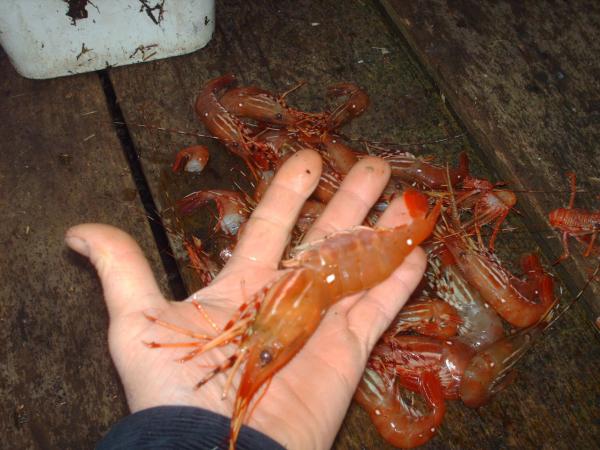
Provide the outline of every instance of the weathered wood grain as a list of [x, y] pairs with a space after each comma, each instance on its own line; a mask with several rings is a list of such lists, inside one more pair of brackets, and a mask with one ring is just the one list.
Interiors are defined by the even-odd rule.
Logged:
[[[324, 94], [326, 85], [340, 81], [352, 81], [365, 86], [373, 101], [368, 111], [344, 130], [350, 136], [409, 143], [445, 140], [441, 143], [410, 147], [419, 152], [436, 155], [440, 160], [451, 160], [465, 146], [469, 147], [474, 173], [498, 179], [494, 165], [480, 162], [478, 151], [470, 147], [467, 138], [446, 139], [463, 133], [462, 126], [454, 120], [436, 86], [412, 59], [411, 53], [392, 25], [372, 1], [331, 2], [298, 1], [258, 2], [231, 1], [219, 3], [216, 34], [208, 47], [191, 55], [142, 65], [110, 70], [110, 77], [158, 206], [165, 215], [171, 229], [174, 249], [178, 243], [178, 225], [169, 221], [169, 210], [174, 200], [196, 189], [232, 188], [241, 164], [212, 139], [149, 131], [134, 124], [153, 125], [182, 130], [204, 131], [194, 116], [193, 103], [201, 87], [208, 79], [233, 71], [244, 84], [253, 84], [282, 93], [303, 79], [308, 84], [288, 98], [294, 106], [318, 111], [328, 104]], [[521, 372], [515, 384], [492, 403], [479, 411], [470, 410], [455, 402], [451, 405], [441, 432], [426, 448], [476, 449], [483, 448], [552, 448], [591, 448], [598, 439], [598, 431], [594, 421], [598, 416], [598, 371], [600, 364], [593, 333], [581, 308], [575, 308], [520, 364]], [[388, 448], [373, 430], [365, 413], [353, 406], [334, 445], [339, 449]], [[212, 160], [206, 173], [198, 176], [172, 176], [169, 167], [177, 150], [193, 143], [209, 144]], [[514, 257], [537, 246], [525, 232], [516, 239], [500, 239], [506, 254]], [[188, 224], [205, 237], [213, 222], [209, 213]], [[188, 273], [186, 280], [193, 291], [193, 276]]]
[[91, 74], [47, 81], [26, 80], [15, 73], [4, 53], [0, 51], [0, 205], [0, 240], [3, 254], [0, 260], [0, 339], [2, 343], [0, 374], [0, 431], [3, 448], [77, 449], [92, 448], [106, 430], [127, 411], [121, 387], [109, 356], [107, 342], [107, 316], [101, 289], [94, 270], [87, 260], [67, 250], [62, 239], [67, 228], [78, 223], [96, 221], [116, 225], [132, 233], [148, 254], [162, 286], [166, 286], [159, 257], [124, 156], [106, 107], [106, 99], [97, 74]]
[[[537, 243], [553, 261], [563, 252], [557, 234], [550, 232], [547, 216], [550, 211], [567, 205], [569, 187], [565, 174], [569, 171], [577, 172], [579, 187], [583, 192], [577, 195], [576, 206], [600, 210], [600, 81], [600, 4], [589, 0], [528, 2], [506, 1], [484, 3], [468, 0], [429, 0], [417, 2], [383, 0], [382, 3], [443, 91], [450, 103], [481, 148], [483, 157], [511, 186], [523, 192], [519, 199], [520, 209], [531, 229], [536, 230]], [[574, 296], [598, 263], [596, 258], [582, 259], [583, 246], [572, 242], [573, 258], [557, 269]], [[600, 315], [600, 283], [594, 283], [586, 296], [591, 322]]]

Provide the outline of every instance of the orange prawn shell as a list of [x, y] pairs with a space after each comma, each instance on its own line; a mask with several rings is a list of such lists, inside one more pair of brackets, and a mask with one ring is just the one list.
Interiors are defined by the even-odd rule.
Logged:
[[[430, 214], [425, 217], [427, 203], [420, 193], [407, 193], [409, 199], [408, 203], [413, 221], [408, 225], [382, 230], [377, 230], [361, 227], [349, 232], [337, 233], [329, 238], [309, 247], [283, 266], [291, 269], [264, 290], [258, 297], [260, 308], [252, 324], [243, 336], [238, 357], [245, 358], [245, 364], [238, 389], [232, 417], [230, 444], [235, 442], [253, 397], [263, 385], [271, 380], [275, 373], [287, 364], [304, 345], [317, 328], [328, 308], [343, 297], [372, 287], [387, 278], [413, 249], [431, 234], [441, 208], [439, 202]], [[377, 266], [373, 265], [375, 260], [379, 261]]]
[[403, 196], [412, 219], [411, 223], [392, 228], [373, 229], [366, 227], [358, 227], [349, 231], [335, 233], [329, 238], [309, 246], [296, 255], [292, 260], [284, 261], [284, 267], [308, 267], [317, 270], [322, 282], [326, 286], [333, 303], [340, 298], [372, 287], [387, 278], [403, 261], [408, 254], [431, 234], [442, 206], [439, 202], [427, 216], [427, 197], [415, 191], [406, 191]]
[[595, 230], [600, 230], [600, 212], [591, 212], [587, 210], [575, 208], [559, 208], [550, 212], [549, 219], [551, 226], [565, 232], [573, 234], [590, 234]]
[[[247, 360], [237, 397], [252, 397], [261, 385], [269, 379], [295, 355], [314, 332], [329, 307], [343, 297], [371, 287], [386, 278], [418, 244], [429, 236], [439, 213], [440, 204], [425, 218], [414, 218], [411, 224], [384, 230], [374, 230], [364, 227], [350, 232], [338, 233], [298, 254], [293, 260], [287, 261], [287, 266], [293, 268], [267, 288], [261, 301], [261, 308], [252, 326], [244, 337], [241, 351], [247, 354]], [[381, 234], [385, 237], [381, 244], [386, 251], [380, 252], [377, 246], [369, 251], [376, 255], [383, 267], [375, 267], [371, 261], [368, 265], [359, 265], [360, 269], [352, 268], [351, 264], [359, 264], [361, 257], [365, 258], [365, 251], [359, 247], [361, 243]], [[411, 192], [405, 195], [412, 215], [424, 214], [427, 204], [420, 194]], [[394, 242], [393, 251], [389, 251], [388, 239]]]
[[240, 144], [245, 141], [243, 134], [243, 126], [240, 121], [231, 114], [221, 105], [216, 96], [217, 92], [228, 87], [236, 82], [236, 77], [232, 74], [228, 74], [208, 81], [204, 86], [196, 100], [195, 109], [198, 118], [205, 126], [209, 132], [227, 144], [235, 143]]
[[419, 383], [419, 391], [431, 406], [431, 412], [423, 416], [414, 416], [399, 399], [397, 383], [390, 381], [373, 369], [367, 368], [354, 397], [357, 402], [369, 413], [371, 420], [382, 437], [388, 442], [396, 447], [403, 448], [413, 448], [425, 444], [434, 436], [444, 417], [446, 408], [441, 389], [440, 382], [434, 374], [430, 372], [424, 373]]
[[325, 292], [319, 279], [312, 270], [301, 268], [286, 273], [272, 284], [264, 294], [262, 310], [267, 312], [258, 314], [256, 321], [244, 337], [240, 352], [246, 353], [246, 361], [237, 393], [232, 422], [232, 435], [234, 441], [252, 399], [259, 389], [293, 358], [317, 328], [328, 307]]
[[[252, 327], [252, 331], [243, 347], [248, 348], [249, 357], [243, 379], [248, 375], [257, 379], [262, 377], [257, 374], [262, 371], [271, 375], [282, 366], [304, 345], [308, 338], [316, 329], [326, 311], [329, 306], [326, 296], [326, 291], [313, 270], [302, 268], [286, 272], [266, 293], [261, 310], [267, 312], [258, 315]], [[251, 363], [256, 354], [256, 367]], [[261, 353], [268, 356], [259, 361]]]
[[440, 299], [434, 298], [419, 298], [406, 304], [395, 319], [389, 330], [396, 334], [408, 331], [414, 331], [419, 334], [442, 339], [452, 337], [457, 335], [459, 328], [463, 321], [458, 314], [457, 310], [450, 304]]
[[554, 300], [553, 295], [549, 292], [553, 287], [552, 280], [548, 277], [543, 277], [536, 272], [526, 273], [527, 281], [521, 281], [505, 269], [494, 255], [476, 248], [470, 238], [455, 234], [444, 241], [468, 283], [478, 290], [486, 302], [491, 305], [502, 318], [517, 328], [524, 328], [535, 324], [553, 305]]
[[493, 344], [487, 349], [475, 355], [465, 370], [460, 388], [460, 398], [465, 405], [472, 408], [477, 408], [487, 403], [492, 397], [496, 393], [508, 385], [514, 378], [514, 372], [510, 373], [498, 383], [495, 382], [499, 375], [505, 367], [504, 361], [509, 360], [512, 354], [515, 353], [515, 347], [509, 337], [501, 340]]
[[247, 118], [280, 126], [286, 126], [293, 125], [298, 120], [282, 101], [268, 91], [257, 87], [250, 86], [233, 88], [224, 93], [219, 100], [223, 107], [229, 112], [237, 116]]

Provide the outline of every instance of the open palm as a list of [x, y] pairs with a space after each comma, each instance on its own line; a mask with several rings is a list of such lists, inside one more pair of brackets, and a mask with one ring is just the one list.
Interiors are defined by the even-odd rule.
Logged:
[[[234, 377], [232, 390], [222, 399], [227, 374], [217, 375], [199, 389], [193, 388], [214, 366], [223, 362], [234, 350], [233, 345], [217, 348], [183, 363], [176, 362], [192, 348], [149, 348], [144, 342], [172, 343], [194, 341], [190, 337], [147, 319], [148, 315], [201, 335], [214, 335], [251, 296], [280, 273], [278, 267], [300, 209], [317, 184], [321, 168], [320, 156], [312, 151], [302, 151], [295, 154], [278, 172], [271, 186], [249, 220], [232, 258], [213, 283], [183, 302], [168, 302], [161, 294], [143, 254], [131, 237], [116, 228], [97, 224], [79, 225], [68, 230], [66, 241], [71, 248], [90, 257], [100, 276], [110, 316], [109, 343], [112, 356], [123, 383], [130, 408], [134, 412], [155, 406], [170, 405], [198, 406], [227, 416], [231, 414], [238, 379]], [[249, 418], [248, 425], [270, 436], [288, 448], [330, 448], [343, 419], [372, 348], [420, 280], [425, 266], [425, 254], [417, 247], [387, 280], [369, 291], [345, 298], [330, 308], [316, 332], [297, 355], [275, 375], [268, 389]], [[305, 237], [305, 242], [313, 242], [337, 230], [347, 229], [360, 224], [383, 190], [389, 178], [389, 166], [379, 158], [364, 158], [354, 167], [325, 211]], [[378, 226], [397, 226], [410, 220], [402, 200], [395, 200], [380, 219]], [[199, 310], [190, 300], [197, 300], [203, 307]]]

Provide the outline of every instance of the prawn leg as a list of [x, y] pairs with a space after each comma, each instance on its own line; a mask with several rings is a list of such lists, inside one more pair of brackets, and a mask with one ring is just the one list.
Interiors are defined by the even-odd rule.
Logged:
[[597, 238], [598, 230], [594, 230], [591, 237], [590, 241], [583, 255], [585, 257], [586, 257], [590, 256], [594, 247], [595, 242]]
[[[146, 313], [143, 315], [150, 321], [160, 326], [171, 330], [184, 335], [198, 339], [203, 340], [209, 340], [215, 338], [209, 335], [201, 334], [197, 333], [185, 328], [176, 325], [166, 321], [161, 320], [154, 316]], [[158, 346], [157, 344], [153, 346]]]
[[561, 241], [563, 250], [562, 254], [558, 257], [556, 261], [553, 262], [553, 265], [556, 265], [569, 258], [570, 256], [569, 244], [568, 243], [569, 233], [565, 231], [565, 232], [562, 233], [561, 237]]

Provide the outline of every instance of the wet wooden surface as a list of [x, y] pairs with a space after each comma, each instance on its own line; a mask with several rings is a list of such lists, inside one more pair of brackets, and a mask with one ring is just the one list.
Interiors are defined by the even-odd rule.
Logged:
[[[184, 130], [202, 130], [194, 115], [192, 106], [196, 95], [205, 80], [233, 71], [244, 84], [253, 84], [281, 92], [304, 80], [308, 84], [290, 97], [291, 104], [316, 111], [327, 104], [323, 95], [325, 86], [337, 81], [353, 81], [366, 87], [372, 99], [370, 110], [344, 130], [348, 136], [407, 143], [424, 142], [447, 139], [441, 144], [410, 147], [417, 152], [434, 154], [441, 160], [452, 160], [460, 149], [469, 145], [466, 138], [446, 139], [463, 133], [461, 127], [448, 112], [436, 87], [412, 60], [409, 50], [392, 25], [376, 6], [368, 2], [353, 2], [342, 7], [335, 2], [283, 2], [278, 4], [279, 13], [263, 19], [267, 4], [248, 6], [231, 1], [220, 8], [215, 38], [206, 49], [192, 56], [153, 63], [152, 68], [142, 66], [110, 71], [116, 94], [128, 123], [148, 124]], [[491, 405], [477, 412], [453, 404], [440, 436], [430, 443], [431, 448], [534, 447], [544, 442], [551, 448], [568, 448], [568, 442], [576, 442], [584, 447], [595, 441], [597, 429], [593, 422], [597, 414], [598, 374], [599, 363], [593, 331], [579, 307], [553, 331], [552, 337], [541, 344], [522, 362], [523, 374], [512, 388]], [[195, 139], [131, 128], [134, 142], [160, 208], [168, 212], [174, 199], [197, 189], [229, 187], [235, 172], [223, 147], [209, 139]], [[195, 142], [208, 144], [216, 160], [209, 165], [214, 170], [206, 175], [173, 177], [166, 167], [177, 149]], [[353, 406], [336, 443], [336, 448], [380, 448], [383, 444], [369, 426], [364, 413]], [[504, 251], [512, 256], [538, 247], [522, 229], [518, 239], [503, 239]], [[470, 147], [474, 173], [499, 179], [493, 168], [480, 163], [480, 149]], [[577, 355], [590, 363], [584, 369], [573, 367], [563, 355]], [[552, 382], [553, 389], [538, 381], [541, 374]], [[577, 412], [565, 407], [566, 403], [579, 405]], [[550, 432], [541, 423], [552, 423]]]
[[94, 270], [87, 260], [66, 249], [63, 238], [68, 227], [83, 222], [103, 222], [124, 228], [138, 240], [149, 257], [162, 286], [166, 285], [156, 247], [119, 141], [111, 121], [104, 92], [97, 74], [46, 81], [27, 80], [17, 75], [4, 53], [0, 50], [0, 203], [0, 238], [3, 253], [0, 265], [0, 339], [2, 343], [0, 374], [0, 420], [1, 448], [22, 449], [71, 449], [92, 448], [102, 434], [127, 410], [122, 390], [108, 353], [107, 338], [108, 320], [100, 285]]
[[[1, 371], [3, 399], [2, 432], [20, 448], [87, 448], [126, 410], [105, 345], [106, 317], [98, 284], [89, 266], [63, 249], [62, 236], [68, 225], [89, 220], [107, 221], [134, 232], [154, 261], [155, 273], [165, 279], [120, 147], [130, 145], [140, 160], [157, 208], [164, 219], [174, 252], [181, 257], [179, 232], [170, 212], [174, 200], [194, 190], [206, 188], [231, 188], [235, 182], [244, 185], [243, 166], [212, 139], [147, 129], [147, 125], [203, 132], [191, 107], [200, 88], [208, 79], [231, 71], [245, 84], [253, 84], [282, 93], [302, 80], [308, 84], [288, 97], [294, 106], [317, 111], [332, 104], [325, 96], [325, 86], [340, 81], [353, 81], [365, 87], [373, 100], [368, 112], [344, 129], [346, 136], [411, 144], [406, 147], [420, 154], [434, 155], [441, 161], [453, 161], [460, 150], [467, 147], [476, 174], [515, 183], [514, 174], [506, 168], [512, 157], [492, 155], [484, 137], [490, 135], [485, 121], [470, 120], [455, 104], [456, 92], [468, 91], [480, 81], [466, 62], [455, 62], [454, 72], [462, 73], [463, 90], [445, 92], [450, 86], [441, 76], [445, 64], [429, 67], [439, 85], [419, 65], [404, 38], [379, 4], [371, 1], [284, 1], [275, 3], [264, 0], [255, 2], [232, 1], [218, 3], [216, 34], [207, 48], [187, 56], [108, 70], [108, 81], [117, 98], [106, 97], [95, 74], [42, 82], [26, 81], [13, 74], [4, 57], [0, 84], [6, 93], [1, 100], [2, 172], [0, 199], [7, 212], [1, 234], [10, 247], [8, 268], [3, 270], [2, 320], [4, 342], [8, 342], [8, 368]], [[425, 448], [454, 449], [507, 448], [595, 448], [599, 440], [600, 360], [597, 341], [585, 308], [578, 304], [522, 361], [516, 383], [478, 412], [452, 402], [440, 433]], [[373, 429], [365, 412], [353, 405], [336, 440], [335, 449], [388, 448]], [[178, 148], [195, 143], [210, 145], [211, 165], [201, 176], [172, 174], [169, 167]], [[549, 259], [558, 254], [540, 239], [539, 227], [525, 215], [532, 232], [499, 238], [502, 254], [515, 256], [540, 244]], [[528, 187], [542, 190], [555, 189], [562, 179], [556, 167], [554, 180], [541, 168], [554, 163], [552, 151], [527, 178]], [[122, 111], [131, 142], [120, 142], [110, 120], [119, 120], [117, 106]], [[215, 221], [208, 213], [187, 224], [206, 234]], [[572, 292], [580, 286], [576, 268], [561, 275]], [[539, 195], [548, 206], [563, 204], [567, 194]], [[180, 268], [190, 292], [196, 287], [184, 259], [180, 258]], [[462, 48], [451, 32], [436, 34], [438, 46], [450, 40], [458, 51]], [[525, 108], [515, 121], [537, 120], [536, 111]], [[443, 98], [450, 100], [465, 122], [459, 124], [447, 108]], [[494, 99], [494, 90], [476, 94], [480, 105]], [[530, 158], [539, 157], [532, 144], [517, 146]], [[494, 117], [508, 117], [505, 105], [496, 103]], [[593, 55], [574, 54], [582, 62], [592, 63]], [[597, 162], [597, 153], [586, 147], [587, 159]], [[480, 146], [471, 145], [463, 125]], [[417, 39], [408, 39], [422, 58]], [[505, 124], [497, 134], [504, 136], [510, 129]]]
[[[383, 0], [382, 4], [395, 22], [480, 147], [483, 159], [508, 183], [524, 193], [519, 197], [520, 209], [531, 229], [538, 230], [536, 242], [550, 258], [555, 259], [563, 252], [557, 234], [548, 233], [547, 215], [550, 210], [567, 205], [569, 187], [565, 174], [570, 170], [578, 175], [578, 188], [584, 191], [577, 195], [576, 206], [599, 211], [600, 205], [600, 4], [594, 0], [524, 2], [508, 0], [484, 3], [473, 0], [427, 0], [416, 2], [397, 0]], [[579, 257], [585, 248], [573, 242], [571, 246], [574, 257], [558, 269], [573, 295], [578, 291], [597, 263], [597, 259]], [[586, 297], [591, 321], [600, 316], [600, 283], [594, 283]], [[551, 190], [551, 194], [537, 192]]]

